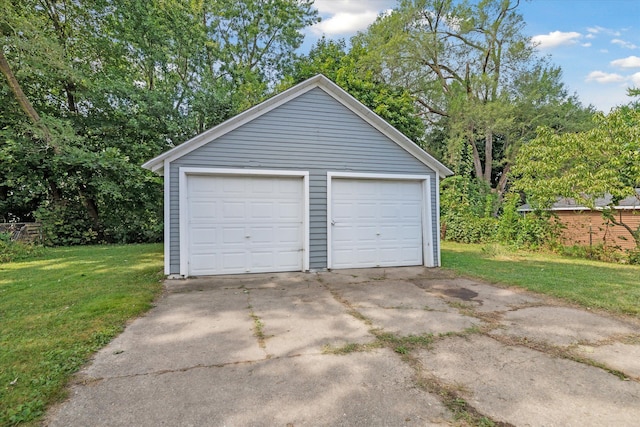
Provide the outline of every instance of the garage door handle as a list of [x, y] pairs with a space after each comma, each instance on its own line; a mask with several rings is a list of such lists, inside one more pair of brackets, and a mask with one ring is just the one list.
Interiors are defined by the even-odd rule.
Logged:
[[248, 238], [246, 239], [250, 238], [250, 235], [246, 235], [245, 238]]
[[335, 225], [336, 224], [335, 220], [332, 220], [331, 223], [331, 225]]

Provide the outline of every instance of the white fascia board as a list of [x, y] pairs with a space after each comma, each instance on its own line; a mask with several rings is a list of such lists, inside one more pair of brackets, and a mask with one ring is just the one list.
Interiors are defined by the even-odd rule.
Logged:
[[435, 263], [435, 267], [441, 267], [441, 235], [440, 231], [441, 227], [440, 218], [440, 177], [436, 175], [435, 183], [435, 187], [436, 205], [435, 209], [436, 219], [436, 230], [435, 230], [437, 242], [437, 259]]
[[336, 172], [327, 172], [327, 176], [329, 179], [334, 178], [347, 178], [370, 179], [400, 180], [406, 181], [409, 180], [417, 180], [424, 181], [431, 178], [429, 175], [407, 174], [400, 174], [378, 173], [354, 172], [342, 172], [338, 171]]
[[171, 241], [170, 236], [170, 221], [171, 217], [170, 212], [170, 202], [171, 198], [170, 189], [170, 165], [168, 161], [165, 161], [164, 171], [168, 171], [164, 177], [164, 246], [164, 275], [171, 275], [170, 268], [171, 261], [170, 256], [170, 245]]

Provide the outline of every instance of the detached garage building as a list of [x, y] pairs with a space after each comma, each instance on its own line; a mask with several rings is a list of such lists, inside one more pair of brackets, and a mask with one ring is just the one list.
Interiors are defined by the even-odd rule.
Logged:
[[147, 162], [142, 166], [164, 176], [165, 212], [165, 275], [184, 276], [416, 265], [435, 266], [440, 265], [439, 217], [439, 179], [453, 173], [370, 110], [322, 75], [318, 75], [242, 113]]

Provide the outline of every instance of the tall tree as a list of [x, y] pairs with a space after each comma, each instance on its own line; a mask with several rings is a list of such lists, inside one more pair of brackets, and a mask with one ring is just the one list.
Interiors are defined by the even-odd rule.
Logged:
[[[508, 173], [518, 146], [523, 142], [523, 128], [532, 128], [534, 123], [519, 123], [518, 120], [531, 121], [520, 113], [530, 98], [547, 83], [545, 96], [563, 103], [569, 101], [559, 82], [559, 75], [536, 56], [534, 48], [522, 31], [525, 22], [517, 12], [518, 0], [482, 0], [474, 3], [451, 0], [403, 0], [395, 11], [381, 18], [356, 39], [368, 50], [367, 62], [370, 69], [387, 82], [406, 87], [414, 97], [423, 118], [430, 127], [432, 148], [435, 152], [446, 153], [450, 164], [461, 161], [460, 154], [470, 151], [473, 158], [473, 175], [503, 193], [506, 186]], [[522, 81], [535, 82], [537, 86], [521, 84]], [[462, 145], [470, 145], [470, 150], [462, 149]], [[535, 80], [544, 76], [548, 81]]]

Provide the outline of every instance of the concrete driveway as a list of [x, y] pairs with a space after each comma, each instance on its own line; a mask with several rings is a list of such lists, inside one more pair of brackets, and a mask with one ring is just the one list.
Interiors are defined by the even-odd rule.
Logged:
[[217, 277], [166, 282], [166, 293], [146, 316], [136, 320], [77, 375], [68, 400], [48, 413], [45, 426], [158, 426], [263, 426], [342, 425], [348, 426], [449, 425], [479, 424], [488, 420], [500, 425], [545, 426], [640, 425], [640, 325], [637, 319], [616, 318], [565, 305], [540, 296], [450, 276], [439, 269], [409, 268], [346, 270], [314, 274], [290, 273]]

